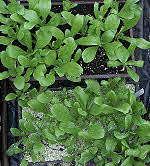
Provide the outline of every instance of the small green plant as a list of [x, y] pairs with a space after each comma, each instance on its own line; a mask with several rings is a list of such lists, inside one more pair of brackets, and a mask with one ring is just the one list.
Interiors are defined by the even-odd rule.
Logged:
[[[30, 91], [26, 96], [27, 107], [30, 107], [34, 113], [26, 112], [23, 113], [24, 119], [20, 119], [19, 124], [19, 129], [12, 128], [11, 131], [14, 136], [22, 136], [21, 140], [9, 148], [7, 154], [10, 155], [22, 152], [26, 152], [27, 156], [30, 155], [34, 163], [39, 159], [39, 155], [44, 152], [44, 143], [47, 142], [51, 145], [56, 144], [64, 145], [67, 149], [68, 156], [64, 157], [64, 161], [69, 161], [75, 160], [77, 166], [83, 166], [92, 159], [95, 162], [97, 166], [101, 166], [104, 164], [107, 166], [115, 166], [121, 163], [121, 166], [138, 165], [144, 166], [149, 161], [150, 149], [150, 145], [146, 143], [150, 142], [150, 122], [143, 119], [141, 117], [146, 111], [142, 102], [136, 100], [136, 96], [125, 86], [125, 82], [119, 78], [117, 78], [107, 81], [102, 81], [101, 85], [95, 80], [86, 80], [87, 87], [84, 89], [78, 86], [71, 92], [64, 90], [61, 92], [52, 92], [48, 90], [38, 92], [34, 90]], [[26, 155], [22, 162], [22, 166], [27, 166]], [[18, 148], [19, 144], [23, 144], [23, 149]]]
[[[108, 66], [115, 67], [122, 65], [124, 70], [126, 70], [133, 80], [138, 81], [139, 77], [129, 66], [134, 66], [143, 67], [143, 61], [133, 61], [129, 59], [137, 46], [142, 49], [146, 49], [150, 48], [150, 43], [142, 39], [129, 38], [124, 35], [124, 32], [136, 25], [141, 15], [141, 8], [135, 3], [139, 1], [128, 0], [119, 12], [119, 3], [112, 0], [104, 0], [104, 4], [99, 8], [99, 4], [95, 2], [94, 9], [94, 16], [90, 15], [73, 15], [71, 11], [76, 5], [71, 5], [70, 1], [63, 1], [63, 11], [59, 13], [55, 13], [51, 11], [51, 0], [45, 0], [33, 1], [29, 0], [29, 8], [27, 9], [15, 0], [12, 0], [7, 6], [3, 0], [0, 0], [0, 21], [2, 23], [0, 30], [3, 35], [0, 36], [0, 44], [5, 45], [6, 49], [1, 52], [0, 56], [1, 62], [7, 71], [0, 73], [0, 80], [12, 77], [14, 80], [14, 84], [16, 88], [24, 93], [30, 86], [29, 81], [33, 78], [38, 81], [41, 86], [46, 87], [52, 85], [55, 81], [55, 75], [60, 77], [65, 76], [70, 80], [76, 82], [81, 80], [80, 76], [83, 72], [83, 68], [77, 62], [82, 58], [85, 63], [88, 63], [94, 60], [96, 53], [99, 48], [104, 48], [109, 59]], [[122, 42], [123, 40], [129, 42], [129, 47], [126, 48]]]

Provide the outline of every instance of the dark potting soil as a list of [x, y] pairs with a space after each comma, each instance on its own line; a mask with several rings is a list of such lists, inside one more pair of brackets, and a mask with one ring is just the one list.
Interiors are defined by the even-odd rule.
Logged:
[[[77, 14], [86, 15], [91, 14], [89, 15], [94, 16], [94, 3], [92, 4], [79, 4], [74, 8], [69, 11], [73, 12], [71, 13], [75, 15]], [[59, 12], [63, 11], [63, 6], [61, 5], [53, 5], [51, 11], [58, 13], [61, 13]], [[119, 3], [119, 11], [120, 11], [124, 4], [125, 3]], [[100, 3], [99, 6], [101, 7], [103, 4], [104, 3]]]
[[106, 74], [119, 74], [126, 73], [125, 71], [121, 71], [122, 69], [122, 67], [110, 68], [112, 67], [107, 67], [108, 57], [107, 57], [105, 52], [104, 49], [100, 48], [98, 50], [95, 58], [92, 62], [88, 63], [83, 62], [82, 58], [79, 62], [79, 63], [83, 68], [83, 75], [94, 75], [99, 74], [97, 75]]

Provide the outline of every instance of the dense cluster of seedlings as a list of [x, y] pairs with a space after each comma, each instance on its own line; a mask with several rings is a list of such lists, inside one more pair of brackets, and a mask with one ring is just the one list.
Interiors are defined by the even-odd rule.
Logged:
[[[119, 164], [122, 166], [135, 165], [143, 166], [148, 162], [148, 155], [150, 151], [150, 145], [146, 143], [150, 142], [150, 123], [140, 117], [146, 112], [142, 103], [136, 100], [136, 96], [127, 89], [124, 82], [118, 78], [108, 81], [102, 81], [100, 85], [96, 80], [86, 80], [87, 88], [76, 87], [70, 95], [67, 91], [53, 93], [47, 89], [49, 86], [55, 83], [56, 77], [64, 77], [73, 82], [80, 82], [83, 69], [79, 62], [82, 59], [85, 63], [89, 63], [94, 60], [99, 49], [104, 49], [108, 58], [107, 67], [122, 67], [122, 71], [126, 71], [133, 80], [139, 82], [139, 77], [130, 66], [143, 67], [143, 61], [139, 61], [131, 60], [131, 57], [136, 48], [146, 49], [150, 48], [150, 43], [142, 38], [132, 38], [125, 35], [127, 31], [137, 24], [140, 18], [142, 10], [139, 5], [135, 4], [140, 0], [127, 0], [123, 7], [119, 10], [119, 2], [111, 0], [104, 0], [104, 4], [100, 7], [98, 3], [93, 4], [94, 15], [90, 15], [73, 14], [71, 10], [78, 5], [72, 4], [69, 0], [63, 1], [63, 11], [56, 13], [51, 11], [51, 0], [28, 0], [29, 4], [28, 8], [23, 7], [17, 0], [12, 0], [6, 5], [4, 1], [0, 0], [0, 33], [0, 44], [5, 47], [0, 54], [0, 59], [2, 64], [7, 70], [0, 73], [0, 80], [10, 78], [13, 82], [16, 91], [5, 96], [7, 101], [17, 99], [19, 104], [22, 108], [29, 107], [36, 113], [23, 112], [23, 118], [19, 122], [19, 129], [12, 128], [11, 131], [14, 136], [22, 136], [21, 140], [13, 145], [8, 149], [7, 154], [11, 155], [24, 152], [27, 156], [22, 160], [21, 166], [27, 166], [26, 157], [31, 156], [33, 162], [36, 162], [44, 151], [44, 143], [55, 144], [60, 144], [66, 147], [68, 155], [63, 160], [68, 161], [75, 160], [76, 166], [83, 165], [92, 160], [99, 166], [103, 165], [112, 166]], [[40, 91], [30, 88], [32, 79], [37, 80], [40, 86]], [[42, 113], [41, 117], [38, 117], [38, 112]], [[21, 150], [20, 144], [24, 145]]]

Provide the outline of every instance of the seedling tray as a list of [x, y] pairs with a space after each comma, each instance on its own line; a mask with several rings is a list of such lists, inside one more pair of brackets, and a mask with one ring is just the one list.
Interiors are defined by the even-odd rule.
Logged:
[[[74, 166], [74, 165], [73, 161], [72, 163], [66, 163], [66, 165], [62, 160], [58, 160], [56, 161], [49, 161], [41, 162], [31, 163], [33, 162], [29, 163], [29, 164], [28, 166], [72, 166], [70, 165]], [[21, 119], [20, 113], [21, 115], [21, 110], [17, 105], [17, 101], [11, 101], [9, 104], [9, 105], [17, 108], [17, 110], [14, 110], [15, 114], [16, 114], [16, 118], [12, 119], [12, 117], [10, 117], [13, 121], [14, 119], [14, 123], [12, 120], [13, 127], [16, 122], [17, 124], [20, 117]], [[92, 161], [88, 163], [87, 166], [96, 166]], [[20, 159], [21, 161], [21, 156], [20, 156], [19, 155], [17, 159], [17, 156], [15, 156], [14, 155], [14, 159], [19, 162], [19, 157], [20, 157]], [[16, 141], [18, 141], [18, 138], [14, 137], [16, 138], [11, 137]], [[15, 108], [8, 107], [11, 108], [12, 110]], [[17, 165], [13, 165], [11, 166], [15, 166]], [[58, 88], [57, 90], [59, 90]], [[17, 122], [16, 120], [17, 118]], [[62, 164], [64, 163], [64, 165]], [[51, 88], [50, 89], [51, 91]]]
[[[113, 68], [107, 67], [107, 64], [108, 58], [105, 53], [104, 49], [101, 49], [101, 48], [97, 51], [96, 58], [90, 63], [84, 63], [82, 59], [78, 62], [83, 68], [83, 74], [81, 75], [81, 79], [102, 79], [118, 77], [125, 78], [129, 78], [129, 76], [126, 71], [122, 71], [122, 68], [120, 67]], [[85, 0], [86, 1], [80, 0], [75, 0], [77, 1], [72, 1], [70, 2], [80, 4], [72, 11], [75, 15], [76, 13], [83, 14], [92, 14], [93, 16], [93, 6], [95, 2], [99, 2], [101, 6], [103, 3], [103, 1], [101, 0], [89, 0], [91, 1]], [[52, 0], [52, 11], [59, 12], [62, 10], [62, 0], [55, 0], [57, 1]], [[134, 37], [133, 29], [129, 29], [131, 30], [127, 32], [127, 36]], [[27, 1], [19, 0], [21, 3], [23, 5], [27, 7], [28, 6], [28, 2]], [[56, 76], [56, 81], [59, 80], [67, 80], [67, 78], [65, 77], [60, 77]], [[122, 6], [126, 1], [124, 0], [119, 0], [118, 2], [120, 2], [120, 9]], [[135, 59], [134, 53], [131, 58], [133, 60], [139, 60], [139, 58], [137, 56]], [[138, 71], [134, 68], [133, 68], [136, 73]], [[31, 79], [32, 82], [36, 80], [32, 79]]]

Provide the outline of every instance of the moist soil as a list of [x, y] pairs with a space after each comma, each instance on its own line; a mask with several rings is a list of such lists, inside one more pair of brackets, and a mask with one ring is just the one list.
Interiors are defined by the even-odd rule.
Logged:
[[105, 52], [104, 49], [100, 48], [98, 50], [95, 58], [92, 62], [88, 63], [83, 62], [82, 58], [79, 62], [79, 63], [83, 68], [83, 75], [95, 75], [110, 74], [122, 74], [127, 72], [124, 71], [120, 71], [122, 70], [122, 66], [121, 68], [120, 66], [115, 68], [107, 67], [108, 57], [107, 57]]

